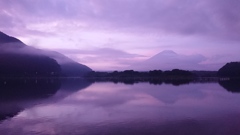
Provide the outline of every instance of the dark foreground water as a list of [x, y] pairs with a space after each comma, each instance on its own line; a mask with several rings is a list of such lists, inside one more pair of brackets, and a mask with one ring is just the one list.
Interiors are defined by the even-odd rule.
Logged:
[[[31, 86], [29, 89], [28, 81], [24, 80], [25, 85], [20, 88], [15, 87], [11, 88], [4, 85], [0, 87], [0, 89], [11, 91], [2, 93], [0, 104], [1, 110], [0, 131], [0, 135], [240, 135], [240, 93], [231, 91], [231, 85], [225, 85], [228, 87], [223, 87], [217, 83], [195, 83], [176, 86], [169, 84], [154, 85], [147, 83], [139, 83], [132, 85], [128, 85], [120, 83], [116, 84], [110, 82], [98, 83], [90, 83], [80, 80], [66, 80], [62, 83], [52, 80], [34, 82], [38, 86]], [[36, 89], [37, 92], [30, 94], [22, 94], [21, 90], [30, 91]], [[19, 97], [16, 94], [13, 99], [14, 90], [20, 91]], [[49, 92], [41, 92], [41, 90], [46, 90]], [[235, 90], [240, 88], [234, 88]]]

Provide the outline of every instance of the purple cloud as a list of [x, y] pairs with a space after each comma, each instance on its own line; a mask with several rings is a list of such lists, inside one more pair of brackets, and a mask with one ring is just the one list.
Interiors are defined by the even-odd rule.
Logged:
[[123, 69], [128, 67], [129, 64], [135, 63], [140, 60], [137, 59], [140, 58], [144, 57], [143, 58], [146, 56], [136, 54], [132, 54], [124, 51], [110, 48], [99, 48], [97, 49], [91, 50], [87, 50], [67, 49], [57, 49], [56, 51], [60, 52], [67, 55], [68, 56], [78, 62], [83, 63], [90, 66], [92, 68], [96, 70], [123, 70]]
[[1, 13], [8, 12], [8, 15], [2, 16], [3, 20], [5, 16], [6, 24], [9, 22], [15, 23], [21, 21], [26, 24], [28, 20], [33, 22], [42, 21], [50, 21], [58, 19], [68, 19], [82, 21], [86, 21], [87, 23], [94, 24], [94, 26], [101, 27], [102, 23], [105, 23], [104, 27], [107, 25], [117, 28], [127, 28], [136, 27], [139, 29], [151, 29], [155, 31], [162, 31], [184, 34], [206, 34], [219, 35], [219, 32], [223, 32], [224, 36], [238, 37], [240, 28], [239, 24], [240, 14], [239, 16], [240, 8], [240, 2], [236, 0], [225, 1], [223, 0], [193, 1], [185, 0], [181, 1], [175, 0], [168, 1], [158, 0], [133, 0], [129, 1], [123, 0], [92, 0], [88, 1], [84, 0], [80, 1], [74, 0], [37, 0], [33, 2], [28, 0], [10, 1], [3, 0], [1, 3]]
[[[193, 1], [189, 0], [150, 0], [58, 0], [20, 0], [16, 1], [12, 0], [0, 0], [0, 30], [6, 33], [20, 38], [29, 43], [34, 40], [39, 41], [37, 46], [48, 48], [65, 48], [81, 50], [95, 50], [95, 54], [101, 54], [101, 57], [90, 56], [84, 57], [82, 55], [80, 59], [84, 58], [88, 59], [95, 57], [95, 59], [102, 57], [109, 59], [114, 59], [120, 63], [127, 61], [126, 63], [135, 62], [126, 60], [126, 57], [133, 57], [133, 56], [111, 50], [100, 50], [97, 48], [113, 48], [117, 50], [122, 50], [131, 54], [138, 54], [150, 56], [165, 49], [174, 50], [181, 53], [197, 54], [201, 54], [210, 59], [216, 55], [224, 55], [231, 54], [235, 55], [233, 59], [225, 59], [224, 63], [235, 59], [240, 56], [236, 50], [239, 50], [240, 38], [240, 1], [236, 0], [197, 0]], [[109, 41], [108, 39], [119, 41], [119, 43], [106, 46]], [[79, 56], [71, 55], [79, 59]], [[113, 63], [107, 65], [115, 66]], [[142, 38], [147, 40], [139, 40]], [[65, 39], [72, 39], [71, 41]]]

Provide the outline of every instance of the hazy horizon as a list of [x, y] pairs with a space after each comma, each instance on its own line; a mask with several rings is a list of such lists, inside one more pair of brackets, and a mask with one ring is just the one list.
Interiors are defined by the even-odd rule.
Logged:
[[240, 24], [240, 1], [232, 0], [227, 1], [221, 0], [198, 0], [194, 1], [186, 0], [172, 0], [168, 1], [160, 0], [65, 0], [34, 0], [36, 1], [22, 0], [15, 1], [11, 0], [0, 0], [0, 20], [0, 31], [19, 39], [28, 45], [37, 48], [57, 51], [80, 63], [84, 64], [95, 70], [113, 70], [136, 69], [140, 67], [145, 70], [158, 69], [164, 70], [174, 68], [204, 70], [217, 70], [226, 63], [232, 61], [240, 61]]

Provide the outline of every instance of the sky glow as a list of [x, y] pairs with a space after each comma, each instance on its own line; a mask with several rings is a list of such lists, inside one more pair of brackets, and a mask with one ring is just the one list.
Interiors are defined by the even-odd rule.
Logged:
[[[205, 58], [201, 61], [195, 59], [202, 68], [199, 70], [217, 70], [227, 62], [240, 60], [240, 1], [236, 0], [144, 0], [16, 0], [0, 0], [0, 31], [18, 38], [28, 45], [43, 49], [47, 49], [57, 51], [64, 54], [78, 62], [85, 64], [95, 70], [122, 70], [132, 68], [136, 65], [165, 50], [171, 50], [175, 52], [179, 55], [185, 55], [190, 57], [183, 57], [195, 60], [189, 56], [200, 55]], [[189, 65], [186, 69], [192, 69], [196, 66]], [[162, 65], [166, 64], [165, 60], [160, 62]]]

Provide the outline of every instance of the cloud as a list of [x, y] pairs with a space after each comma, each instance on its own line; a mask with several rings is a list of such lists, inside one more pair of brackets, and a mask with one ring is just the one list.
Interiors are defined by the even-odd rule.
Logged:
[[208, 59], [204, 56], [199, 54], [190, 55], [178, 54], [173, 51], [169, 50], [165, 50], [142, 62], [140, 62], [131, 66], [130, 67], [137, 70], [154, 70], [158, 69], [163, 70], [180, 69], [191, 70], [202, 70], [207, 67], [201, 64], [203, 62]]
[[123, 57], [127, 58], [136, 57], [144, 57], [141, 55], [128, 53], [124, 51], [119, 50], [110, 48], [97, 48], [99, 49], [90, 50], [86, 50], [70, 49], [57, 49], [55, 50], [66, 54], [84, 54], [95, 55], [99, 55], [107, 57], [113, 57], [111, 56], [118, 57]]
[[33, 1], [25, 0], [14, 1], [10, 0], [10, 2], [3, 0], [1, 3], [1, 9], [2, 13], [7, 12], [13, 16], [11, 17], [16, 19], [15, 22], [19, 20], [23, 21], [25, 23], [31, 23], [42, 22], [65, 19], [72, 21], [83, 21], [96, 27], [106, 27], [111, 26], [115, 28], [125, 28], [130, 29], [135, 28], [149, 30], [170, 32], [182, 34], [201, 34], [203, 35], [207, 33], [211, 35], [219, 35], [219, 32], [223, 32], [224, 36], [238, 37], [240, 28], [239, 24], [240, 14], [239, 16], [240, 8], [240, 2], [237, 0], [231, 0], [227, 1], [221, 0], [199, 0], [195, 1], [185, 0], [180, 1], [176, 0], [165, 1], [165, 0], [122, 0], [80, 0], [82, 1], [74, 0], [37, 0]]
[[124, 51], [110, 48], [97, 48], [99, 49], [87, 50], [67, 49], [57, 49], [58, 52], [65, 54], [69, 57], [78, 62], [85, 64], [89, 66], [95, 70], [122, 70], [127, 67], [131, 64], [137, 62], [135, 61], [139, 61], [138, 58], [141, 58], [146, 56], [135, 54], [129, 53]]
[[209, 66], [216, 66], [214, 67], [213, 68], [218, 70], [218, 69], [226, 64], [226, 63], [236, 61], [240, 61], [240, 59], [238, 55], [234, 54], [223, 54], [219, 55], [215, 55], [209, 58], [205, 61], [202, 63]]
[[[194, 1], [186, 0], [178, 1], [180, 0], [171, 0], [169, 1], [161, 0], [115, 0], [39, 0], [31, 1], [27, 0], [9, 1], [3, 0], [0, 2], [1, 12], [0, 16], [2, 21], [0, 26], [5, 27], [13, 26], [18, 28], [26, 26], [25, 28], [20, 28], [23, 29], [28, 30], [28, 25], [38, 23], [54, 22], [55, 21], [68, 20], [68, 22], [80, 22], [86, 24], [84, 27], [97, 29], [111, 29], [135, 31], [142, 31], [174, 33], [178, 34], [189, 35], [194, 34], [202, 36], [215, 37], [239, 40], [240, 28], [239, 24], [240, 18], [239, 11], [240, 13], [240, 2], [237, 0], [231, 0], [227, 1], [223, 0], [198, 0]], [[17, 25], [21, 23], [21, 27]], [[41, 30], [37, 30], [42, 32]]]
[[[6, 33], [24, 40], [24, 42], [32, 45], [36, 43], [41, 48], [62, 48], [81, 49], [85, 50], [90, 49], [96, 51], [90, 52], [86, 52], [92, 54], [85, 57], [64, 51], [64, 53], [81, 61], [94, 60], [99, 61], [103, 60], [110, 61], [114, 67], [119, 63], [125, 65], [138, 59], [132, 59], [133, 55], [124, 54], [124, 53], [105, 50], [101, 50], [98, 48], [114, 48], [117, 50], [122, 50], [131, 54], [140, 54], [150, 56], [158, 52], [166, 49], [175, 50], [182, 53], [193, 54], [199, 53], [205, 55], [209, 58], [222, 53], [233, 53], [239, 57], [238, 53], [240, 41], [240, 1], [236, 0], [196, 0], [194, 1], [188, 0], [118, 0], [23, 0], [0, 0], [0, 20], [5, 20], [0, 22], [0, 30]], [[110, 39], [119, 42], [108, 45]], [[100, 55], [92, 55], [93, 52]], [[115, 57], [115, 63], [113, 60]]]

